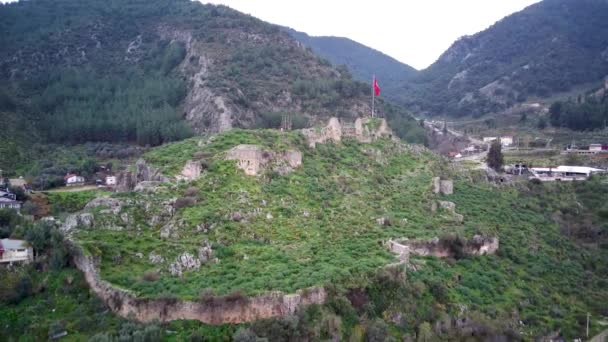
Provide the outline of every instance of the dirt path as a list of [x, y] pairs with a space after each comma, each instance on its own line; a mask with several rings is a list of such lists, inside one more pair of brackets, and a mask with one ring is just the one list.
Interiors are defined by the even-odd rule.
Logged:
[[86, 185], [88, 186], [70, 187], [65, 187], [44, 191], [47, 192], [76, 192], [94, 190], [98, 189], [97, 186], [93, 185]]

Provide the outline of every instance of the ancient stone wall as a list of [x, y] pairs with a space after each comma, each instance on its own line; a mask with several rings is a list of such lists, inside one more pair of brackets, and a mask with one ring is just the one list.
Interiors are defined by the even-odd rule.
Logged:
[[140, 182], [151, 181], [160, 182], [164, 182], [168, 179], [161, 174], [159, 169], [149, 166], [146, 163], [144, 159], [139, 159], [136, 163], [135, 167], [135, 171], [131, 171], [127, 170], [119, 173], [117, 178], [117, 182], [116, 189], [119, 191], [130, 191], [134, 189]]
[[78, 245], [70, 243], [70, 249], [75, 266], [83, 272], [86, 280], [94, 293], [115, 313], [123, 317], [132, 317], [141, 322], [150, 322], [154, 321], [165, 322], [182, 319], [195, 320], [214, 325], [227, 324], [236, 324], [255, 321], [256, 320], [292, 314], [300, 307], [312, 304], [323, 304], [327, 298], [327, 294], [323, 288], [315, 288], [300, 290], [293, 294], [286, 294], [279, 292], [273, 292], [253, 297], [216, 297], [198, 301], [189, 301], [172, 298], [160, 299], [150, 299], [138, 298], [129, 291], [112, 286], [109, 282], [102, 280], [93, 257], [86, 255]]
[[257, 175], [261, 168], [268, 160], [265, 160], [263, 152], [261, 148], [255, 145], [238, 145], [230, 150], [227, 155], [226, 159], [231, 160], [237, 160], [237, 167], [243, 170], [246, 175]]
[[254, 176], [259, 174], [266, 166], [273, 164], [278, 172], [282, 174], [288, 173], [302, 164], [302, 152], [295, 150], [290, 150], [280, 153], [276, 153], [272, 151], [266, 151], [255, 145], [238, 145], [230, 150], [225, 158], [228, 160], [237, 160], [237, 167], [243, 170], [246, 175]]
[[440, 194], [448, 195], [453, 194], [453, 181], [451, 180], [443, 180], [439, 177], [434, 177], [433, 180], [433, 193], [437, 194], [442, 193]]
[[303, 135], [307, 138], [310, 147], [314, 148], [319, 143], [324, 143], [328, 141], [338, 142], [347, 137], [352, 137], [363, 143], [368, 143], [381, 136], [391, 136], [392, 133], [385, 119], [377, 118], [359, 118], [353, 123], [341, 123], [336, 117], [331, 117], [326, 127], [320, 128], [311, 128], [302, 130]]
[[202, 170], [202, 166], [200, 161], [196, 161], [188, 160], [184, 166], [181, 172], [181, 176], [185, 179], [190, 180], [195, 180], [199, 178], [201, 174]]
[[[401, 260], [408, 257], [412, 254], [423, 256], [432, 256], [441, 258], [454, 257], [459, 252], [466, 255], [472, 255], [476, 256], [483, 255], [495, 254], [499, 247], [499, 239], [496, 237], [488, 237], [479, 235], [475, 235], [472, 239], [463, 241], [461, 240], [453, 240], [436, 238], [424, 241], [403, 239], [404, 240], [389, 240], [386, 244], [387, 248], [392, 252], [398, 255]], [[459, 247], [460, 251], [455, 250]]]

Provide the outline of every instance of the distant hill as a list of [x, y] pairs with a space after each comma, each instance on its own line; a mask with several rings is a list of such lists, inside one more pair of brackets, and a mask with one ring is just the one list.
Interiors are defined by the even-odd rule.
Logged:
[[388, 98], [392, 100], [398, 100], [400, 97], [400, 92], [403, 87], [403, 83], [416, 75], [418, 71], [412, 67], [397, 60], [381, 52], [352, 40], [348, 38], [328, 36], [309, 36], [308, 34], [288, 28], [284, 28], [290, 35], [303, 44], [310, 48], [317, 54], [327, 59], [333, 64], [337, 66], [346, 65], [356, 79], [366, 82], [371, 82], [372, 75], [375, 74], [381, 83], [383, 94]]
[[604, 0], [545, 0], [501, 20], [486, 30], [471, 36], [465, 36], [457, 41], [432, 65], [409, 82], [403, 93], [413, 95], [406, 101], [413, 107], [430, 114], [469, 115], [479, 116], [486, 113], [499, 111], [531, 97], [547, 97], [556, 93], [566, 91], [577, 85], [597, 82], [598, 86], [604, 76], [608, 75], [608, 2]]
[[[21, 125], [38, 134], [41, 142], [80, 143], [88, 141], [136, 142], [142, 145], [155, 145], [184, 138], [196, 133], [224, 131], [231, 128], [276, 127], [283, 113], [291, 113], [294, 124], [302, 126], [325, 120], [328, 116], [355, 117], [370, 113], [369, 86], [353, 79], [303, 47], [280, 28], [224, 6], [205, 5], [187, 0], [120, 1], [72, 0], [54, 1], [32, 0], [0, 5], [0, 111], [20, 118]], [[413, 123], [406, 112], [379, 100], [378, 113]]]

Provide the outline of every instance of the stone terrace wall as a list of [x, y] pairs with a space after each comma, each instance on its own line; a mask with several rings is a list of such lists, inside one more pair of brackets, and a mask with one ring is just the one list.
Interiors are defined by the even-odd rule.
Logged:
[[[385, 244], [389, 250], [399, 255], [400, 260], [407, 260], [410, 254], [425, 256], [432, 256], [442, 258], [453, 257], [455, 254], [454, 246], [450, 244], [450, 241], [443, 240], [435, 238], [427, 241], [413, 240], [390, 240]], [[462, 241], [462, 253], [474, 256], [495, 254], [499, 247], [499, 239], [496, 237], [487, 237], [479, 235], [475, 235], [471, 240]]]
[[202, 301], [189, 301], [170, 298], [164, 299], [148, 299], [138, 298], [129, 291], [114, 287], [108, 282], [101, 279], [93, 257], [86, 256], [80, 247], [70, 242], [70, 248], [75, 266], [84, 273], [87, 282], [93, 291], [115, 313], [123, 317], [133, 317], [137, 320], [143, 322], [159, 321], [164, 322], [181, 319], [196, 320], [209, 324], [217, 325], [224, 324], [234, 324], [254, 321], [260, 319], [282, 316], [294, 313], [299, 307], [314, 304], [324, 304], [327, 294], [323, 288], [315, 288], [300, 290], [293, 294], [286, 294], [279, 292], [273, 292], [253, 297], [217, 297]]

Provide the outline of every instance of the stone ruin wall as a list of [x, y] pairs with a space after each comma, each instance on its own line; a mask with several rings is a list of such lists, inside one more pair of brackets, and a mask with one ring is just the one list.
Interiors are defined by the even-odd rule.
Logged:
[[314, 148], [318, 143], [325, 143], [329, 141], [340, 142], [343, 138], [350, 137], [354, 138], [363, 143], [368, 143], [381, 136], [393, 136], [386, 120], [382, 118], [378, 118], [380, 125], [371, 131], [368, 124], [373, 119], [367, 118], [357, 118], [354, 123], [341, 123], [337, 118], [333, 117], [329, 119], [327, 126], [320, 128], [310, 128], [302, 130], [303, 135], [306, 137], [310, 147]]
[[[398, 255], [399, 259], [403, 262], [407, 262], [411, 254], [423, 256], [431, 256], [440, 258], [455, 257], [455, 252], [449, 244], [439, 238], [435, 238], [427, 241], [413, 240], [390, 240], [386, 243], [386, 247], [392, 252]], [[464, 242], [463, 253], [467, 255], [478, 256], [495, 254], [499, 247], [499, 239], [496, 237], [491, 237], [476, 235], [471, 239]]]
[[451, 180], [443, 180], [439, 177], [434, 177], [433, 180], [433, 193], [438, 194], [440, 193], [444, 195], [448, 195], [453, 194], [453, 181]]
[[323, 304], [328, 296], [323, 288], [314, 288], [299, 290], [294, 294], [285, 294], [281, 292], [273, 292], [252, 297], [240, 297], [236, 298], [224, 297], [217, 297], [199, 301], [190, 301], [171, 298], [163, 299], [152, 299], [138, 298], [129, 291], [112, 286], [109, 282], [102, 280], [93, 257], [85, 255], [81, 248], [70, 242], [69, 245], [74, 263], [79, 270], [83, 272], [86, 280], [93, 292], [115, 313], [122, 317], [128, 318], [132, 317], [141, 322], [150, 322], [154, 321], [165, 322], [184, 319], [191, 320], [197, 320], [207, 324], [219, 325], [224, 324], [236, 324], [292, 314], [300, 307], [313, 304]]
[[276, 153], [271, 151], [266, 151], [255, 145], [238, 145], [229, 151], [226, 157], [227, 160], [237, 160], [237, 167], [243, 170], [246, 175], [253, 176], [258, 175], [263, 169], [263, 168], [272, 163], [277, 164], [284, 164], [292, 169], [301, 166], [302, 162], [302, 152], [295, 150], [291, 150]]

